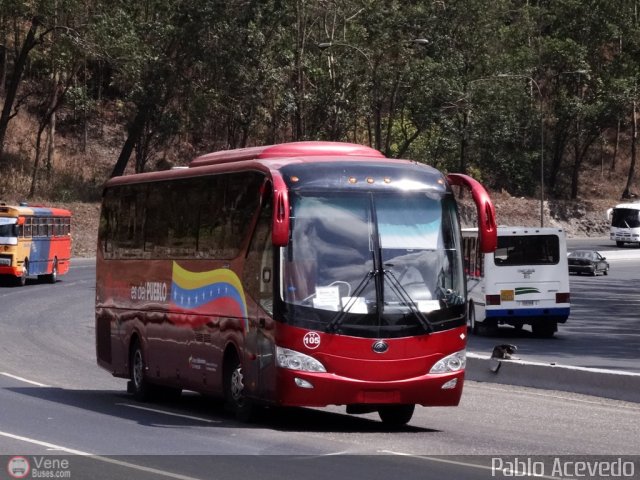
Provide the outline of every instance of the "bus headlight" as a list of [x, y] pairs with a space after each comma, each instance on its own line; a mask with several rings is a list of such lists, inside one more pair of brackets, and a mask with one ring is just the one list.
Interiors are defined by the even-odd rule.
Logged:
[[309, 356], [299, 352], [282, 347], [276, 346], [276, 351], [277, 365], [282, 368], [300, 371], [317, 372], [326, 372], [325, 367], [317, 360]]
[[466, 350], [461, 350], [450, 355], [438, 361], [431, 369], [429, 373], [432, 374], [440, 374], [456, 372], [464, 370], [466, 363]]

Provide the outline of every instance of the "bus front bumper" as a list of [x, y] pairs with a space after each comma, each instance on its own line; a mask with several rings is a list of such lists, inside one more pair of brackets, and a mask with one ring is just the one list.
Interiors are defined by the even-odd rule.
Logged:
[[432, 374], [396, 381], [374, 382], [342, 377], [329, 373], [312, 373], [278, 368], [277, 378], [279, 404], [283, 406], [314, 406], [319, 407], [331, 405], [357, 405], [416, 404], [427, 406], [455, 406], [459, 404], [464, 380], [464, 371], [444, 374]]

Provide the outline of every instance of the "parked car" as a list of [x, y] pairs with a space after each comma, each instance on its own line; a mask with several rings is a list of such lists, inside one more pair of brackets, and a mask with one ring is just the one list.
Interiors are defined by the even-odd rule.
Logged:
[[608, 275], [610, 265], [606, 260], [599, 252], [591, 250], [576, 250], [569, 253], [568, 260], [569, 274], [573, 273], [577, 274], [586, 273], [594, 276], [601, 272], [604, 275]]

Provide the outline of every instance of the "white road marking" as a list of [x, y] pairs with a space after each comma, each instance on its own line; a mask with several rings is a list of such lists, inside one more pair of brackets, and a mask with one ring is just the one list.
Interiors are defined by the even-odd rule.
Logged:
[[49, 385], [27, 379], [25, 378], [10, 374], [6, 372], [0, 372], [0, 375], [2, 375], [22, 382], [36, 386], [43, 387], [52, 387]]
[[220, 421], [213, 420], [201, 417], [192, 416], [188, 415], [175, 413], [163, 410], [155, 409], [131, 404], [123, 403], [118, 403], [115, 405], [118, 405], [136, 409], [172, 416], [193, 420], [209, 423], [220, 423]]

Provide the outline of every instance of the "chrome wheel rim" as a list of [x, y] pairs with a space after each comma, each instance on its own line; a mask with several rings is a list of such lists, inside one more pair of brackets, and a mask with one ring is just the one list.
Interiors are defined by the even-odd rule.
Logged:
[[135, 387], [138, 389], [142, 386], [143, 371], [143, 362], [141, 350], [137, 349], [134, 354], [133, 363], [133, 379]]
[[230, 388], [232, 397], [234, 402], [240, 406], [243, 402], [243, 391], [244, 387], [243, 382], [243, 376], [242, 371], [239, 365], [233, 372], [231, 376]]

